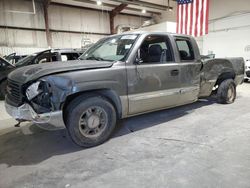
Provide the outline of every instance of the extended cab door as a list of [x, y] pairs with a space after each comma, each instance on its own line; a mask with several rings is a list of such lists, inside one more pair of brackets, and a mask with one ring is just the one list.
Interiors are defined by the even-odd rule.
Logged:
[[180, 103], [184, 103], [183, 104], [192, 102], [197, 100], [200, 88], [200, 72], [202, 64], [201, 63], [199, 51], [198, 47], [194, 39], [190, 37], [175, 36], [175, 40], [178, 52], [177, 56], [177, 60], [179, 57], [180, 73], [180, 88], [181, 86], [180, 95]]
[[175, 62], [174, 58], [173, 51], [170, 41], [167, 35], [149, 35], [144, 38], [140, 44], [136, 49], [137, 53], [136, 62], [129, 62], [126, 66], [127, 71], [128, 89], [128, 95], [129, 107], [128, 114], [131, 115], [164, 108], [176, 106], [179, 104], [180, 82], [179, 83], [180, 75], [180, 68], [179, 64]]

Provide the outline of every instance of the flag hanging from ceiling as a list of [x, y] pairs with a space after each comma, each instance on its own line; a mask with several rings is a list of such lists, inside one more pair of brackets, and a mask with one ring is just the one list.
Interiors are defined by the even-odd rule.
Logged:
[[177, 33], [191, 35], [196, 37], [208, 34], [208, 22], [209, 4], [208, 0], [177, 0], [178, 5], [177, 8]]

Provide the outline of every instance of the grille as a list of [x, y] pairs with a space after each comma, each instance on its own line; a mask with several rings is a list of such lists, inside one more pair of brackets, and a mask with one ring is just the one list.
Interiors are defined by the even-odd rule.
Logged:
[[22, 93], [21, 85], [18, 85], [20, 84], [16, 82], [11, 80], [8, 80], [7, 92], [8, 96], [12, 101], [13, 102], [17, 104], [21, 104], [23, 99], [22, 100], [22, 95], [21, 91]]

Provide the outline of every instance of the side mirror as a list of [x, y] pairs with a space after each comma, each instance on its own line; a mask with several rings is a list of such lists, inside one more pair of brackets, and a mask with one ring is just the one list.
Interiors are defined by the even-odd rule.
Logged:
[[139, 64], [143, 63], [143, 61], [141, 57], [140, 50], [141, 49], [138, 49], [135, 60], [135, 64]]

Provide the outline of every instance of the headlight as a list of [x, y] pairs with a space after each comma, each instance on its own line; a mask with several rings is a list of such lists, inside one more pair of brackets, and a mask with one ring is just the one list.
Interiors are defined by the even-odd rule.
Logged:
[[39, 86], [40, 86], [41, 82], [42, 81], [38, 81], [34, 83], [28, 87], [26, 91], [26, 95], [29, 101], [30, 100], [31, 100], [42, 92], [42, 91]]

